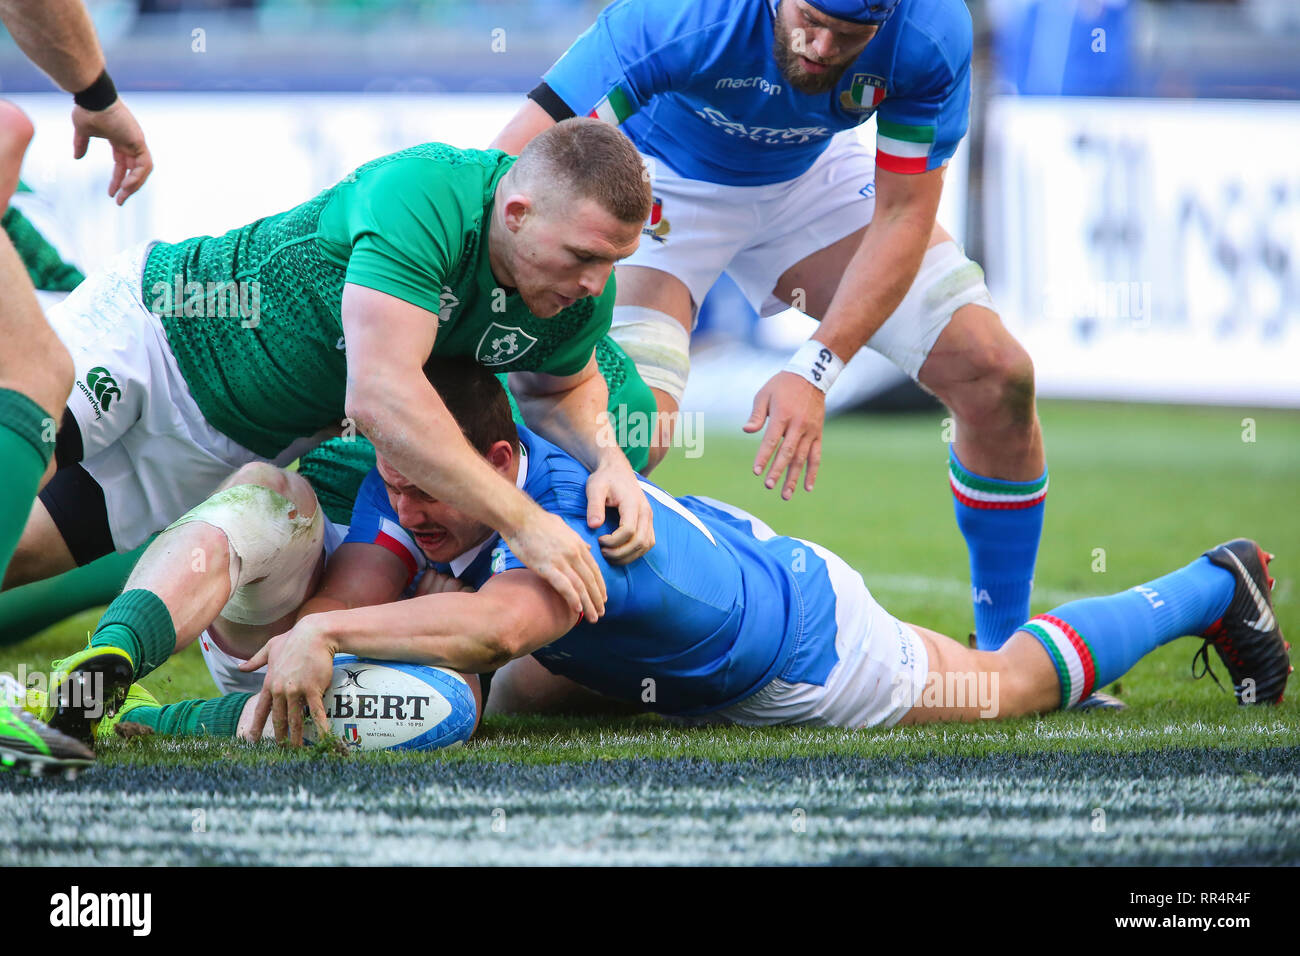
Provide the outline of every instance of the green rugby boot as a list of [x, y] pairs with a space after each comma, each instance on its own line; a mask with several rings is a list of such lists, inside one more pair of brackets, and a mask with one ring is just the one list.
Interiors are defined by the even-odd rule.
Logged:
[[97, 740], [109, 739], [113, 737], [119, 724], [123, 722], [130, 722], [130, 712], [136, 708], [142, 706], [159, 707], [159, 703], [147, 689], [138, 683], [131, 685], [125, 698], [114, 714], [100, 720], [96, 728], [95, 735]]
[[125, 698], [135, 678], [135, 667], [129, 655], [121, 649], [112, 647], [88, 647], [64, 659], [52, 662], [53, 675], [46, 705], [39, 717], [53, 728], [90, 746], [94, 739], [96, 726], [103, 718], [113, 716]]
[[0, 703], [0, 769], [38, 776], [48, 773], [57, 773], [72, 778], [78, 770], [94, 763], [94, 754], [82, 743], [51, 728], [19, 707]]

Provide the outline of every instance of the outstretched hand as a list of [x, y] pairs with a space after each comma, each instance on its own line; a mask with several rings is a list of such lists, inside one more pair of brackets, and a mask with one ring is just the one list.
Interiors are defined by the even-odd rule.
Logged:
[[292, 630], [273, 638], [252, 658], [240, 666], [241, 671], [250, 672], [266, 666], [267, 672], [254, 714], [252, 728], [264, 728], [269, 715], [272, 721], [276, 740], [302, 746], [304, 713], [310, 713], [320, 739], [328, 737], [331, 731], [323, 700], [333, 681], [333, 653], [310, 622], [315, 615], [309, 615], [301, 620]]
[[144, 184], [153, 169], [153, 161], [140, 125], [122, 100], [118, 100], [102, 111], [91, 111], [75, 105], [71, 116], [74, 129], [74, 159], [80, 159], [86, 155], [90, 138], [103, 138], [111, 144], [114, 163], [114, 169], [108, 192], [120, 206]]
[[766, 470], [765, 484], [768, 489], [775, 488], [784, 471], [785, 478], [781, 493], [785, 501], [792, 498], [806, 463], [807, 468], [804, 489], [809, 492], [813, 490], [821, 459], [821, 444], [825, 414], [825, 395], [821, 390], [798, 374], [782, 371], [769, 380], [755, 397], [752, 414], [743, 427], [747, 433], [756, 433], [767, 420], [768, 425], [754, 462], [754, 475], [763, 475]]

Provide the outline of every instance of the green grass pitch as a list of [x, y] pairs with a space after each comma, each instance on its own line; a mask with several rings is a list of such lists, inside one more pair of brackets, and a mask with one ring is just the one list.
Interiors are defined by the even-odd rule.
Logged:
[[[620, 719], [501, 718], [489, 720], [467, 746], [435, 754], [350, 756], [221, 742], [142, 738], [106, 744], [99, 765], [72, 783], [0, 775], [0, 830], [17, 836], [0, 847], [0, 864], [628, 863], [1151, 864], [1300, 863], [1300, 687], [1278, 708], [1242, 708], [1209, 680], [1192, 681], [1189, 664], [1197, 642], [1176, 641], [1138, 664], [1117, 690], [1131, 708], [1122, 714], [1060, 714], [998, 723], [857, 732], [799, 728], [682, 729], [651, 717]], [[1165, 573], [1230, 536], [1254, 536], [1277, 555], [1275, 601], [1284, 632], [1300, 634], [1300, 414], [1274, 411], [1048, 402], [1041, 407], [1052, 479], [1034, 603], [1035, 613], [1080, 596], [1110, 593]], [[884, 606], [904, 619], [961, 637], [972, 629], [965, 547], [954, 525], [946, 478], [942, 412], [840, 419], [829, 424], [817, 492], [783, 504], [749, 472], [755, 440], [704, 422], [703, 456], [671, 458], [654, 477], [673, 493], [714, 495], [752, 511], [778, 529], [826, 544], [860, 570]], [[88, 612], [0, 655], [0, 670], [39, 668], [83, 641], [97, 614]], [[163, 701], [214, 693], [196, 647], [145, 681]]]

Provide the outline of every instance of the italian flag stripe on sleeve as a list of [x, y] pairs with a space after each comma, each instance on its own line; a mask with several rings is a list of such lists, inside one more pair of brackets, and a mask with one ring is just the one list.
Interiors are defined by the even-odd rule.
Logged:
[[877, 129], [876, 163], [878, 167], [893, 172], [911, 174], [925, 172], [935, 135], [935, 126], [911, 126], [894, 123], [878, 118]]
[[385, 518], [381, 518], [381, 524], [373, 543], [388, 550], [402, 561], [408, 573], [408, 586], [418, 572], [423, 554], [417, 550], [409, 535], [400, 525]]
[[620, 85], [615, 85], [588, 115], [616, 126], [623, 122], [637, 111], [631, 99]]

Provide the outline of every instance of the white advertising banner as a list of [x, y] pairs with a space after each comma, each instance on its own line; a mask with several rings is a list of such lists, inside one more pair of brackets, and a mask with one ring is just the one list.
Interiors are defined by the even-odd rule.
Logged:
[[37, 132], [24, 164], [23, 179], [49, 203], [63, 233], [59, 245], [85, 269], [95, 268], [132, 243], [152, 239], [174, 241], [193, 236], [217, 234], [289, 208], [335, 183], [352, 169], [373, 158], [423, 142], [440, 141], [463, 147], [485, 148], [523, 102], [522, 95], [452, 94], [204, 94], [132, 93], [125, 97], [146, 133], [156, 167], [148, 185], [119, 208], [106, 196], [112, 165], [107, 143], [95, 140], [86, 159], [72, 160], [71, 98], [57, 94], [20, 95], [11, 98], [31, 116]]
[[1034, 358], [1041, 395], [1182, 402], [1300, 406], [1300, 103], [1002, 97], [989, 108], [985, 173], [986, 267], [992, 292], [1004, 319]]

